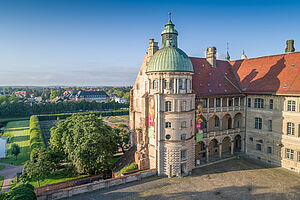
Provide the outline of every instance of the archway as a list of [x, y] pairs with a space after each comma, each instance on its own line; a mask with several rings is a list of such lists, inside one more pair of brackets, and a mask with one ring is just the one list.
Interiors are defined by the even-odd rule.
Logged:
[[215, 160], [219, 158], [219, 145], [217, 140], [216, 139], [212, 139], [209, 144], [208, 147], [209, 160], [211, 161]]
[[195, 155], [196, 165], [199, 165], [196, 163], [200, 161], [200, 165], [201, 164], [206, 162], [206, 146], [204, 142], [202, 140], [201, 142], [197, 142], [195, 146]]
[[218, 116], [216, 115], [214, 115], [209, 119], [208, 124], [208, 132], [211, 131], [216, 131], [220, 130], [220, 120]]
[[242, 121], [243, 117], [241, 113], [237, 113], [234, 117], [234, 128], [242, 128], [243, 126]]
[[230, 155], [231, 153], [231, 141], [230, 137], [226, 136], [222, 141], [222, 156], [225, 157]]
[[233, 128], [232, 127], [232, 119], [230, 115], [231, 114], [226, 114], [222, 119], [222, 129], [225, 130]]
[[234, 152], [241, 152], [241, 148], [242, 150], [241, 145], [242, 147], [241, 142], [242, 142], [241, 137], [240, 135], [236, 135], [234, 139]]

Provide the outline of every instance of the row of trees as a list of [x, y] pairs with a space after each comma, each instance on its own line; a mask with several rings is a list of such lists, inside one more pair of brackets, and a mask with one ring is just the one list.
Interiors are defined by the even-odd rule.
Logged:
[[30, 160], [25, 164], [21, 178], [25, 182], [34, 179], [40, 184], [40, 180], [46, 177], [51, 173], [59, 169], [64, 168], [69, 174], [85, 174], [90, 175], [102, 173], [108, 170], [114, 155], [119, 147], [123, 150], [128, 147], [129, 138], [128, 127], [123, 125], [118, 128], [112, 128], [104, 123], [101, 119], [94, 115], [85, 115], [75, 114], [63, 121], [58, 122], [56, 126], [51, 128], [50, 146], [47, 149], [42, 147], [34, 150]]
[[123, 104], [115, 102], [100, 103], [94, 102], [96, 101], [91, 102], [87, 102], [83, 100], [74, 102], [70, 101], [59, 102], [57, 103], [52, 102], [46, 103], [41, 102], [37, 103], [31, 103], [25, 100], [24, 102], [17, 97], [13, 96], [1, 95], [0, 98], [0, 117], [10, 117], [25, 116], [35, 114], [61, 113], [68, 112], [88, 111], [91, 110], [101, 110], [127, 108], [129, 107], [129, 104]]

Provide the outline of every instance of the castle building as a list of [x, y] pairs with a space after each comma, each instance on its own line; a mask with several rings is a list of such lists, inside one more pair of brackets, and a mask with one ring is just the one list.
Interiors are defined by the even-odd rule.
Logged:
[[156, 168], [159, 175], [176, 176], [182, 176], [191, 173], [192, 169], [200, 165], [241, 153], [256, 159], [293, 170], [300, 173], [300, 52], [294, 52], [293, 41], [287, 41], [287, 47], [284, 54], [252, 58], [247, 58], [243, 50], [241, 60], [230, 61], [228, 50], [225, 60], [217, 60], [216, 55], [217, 51], [215, 47], [207, 47], [206, 58], [189, 57], [178, 47], [177, 40], [178, 35], [169, 13], [169, 19], [162, 33], [162, 49], [158, 48], [158, 43], [151, 39], [141, 67], [134, 85], [131, 91], [130, 112], [131, 143], [136, 146], [135, 160], [140, 169]]

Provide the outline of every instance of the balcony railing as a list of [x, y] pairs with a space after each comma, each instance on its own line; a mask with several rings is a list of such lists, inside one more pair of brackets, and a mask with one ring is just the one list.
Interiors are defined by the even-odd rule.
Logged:
[[218, 136], [227, 135], [243, 132], [245, 131], [245, 127], [241, 127], [243, 128], [237, 128], [224, 130], [214, 131], [204, 132], [204, 136], [202, 137], [207, 138], [214, 137]]
[[203, 113], [211, 113], [222, 112], [235, 111], [239, 111], [244, 109], [244, 106], [231, 106], [229, 107], [215, 107], [207, 108], [203, 108]]

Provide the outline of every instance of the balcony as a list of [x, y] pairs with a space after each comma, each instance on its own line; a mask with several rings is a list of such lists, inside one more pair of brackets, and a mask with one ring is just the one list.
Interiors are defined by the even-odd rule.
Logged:
[[213, 113], [222, 112], [235, 111], [239, 111], [244, 110], [244, 106], [231, 106], [229, 107], [215, 107], [207, 108], [203, 108], [203, 113]]
[[236, 133], [244, 132], [245, 131], [245, 127], [241, 127], [243, 128], [237, 128], [224, 130], [214, 131], [204, 132], [203, 138], [207, 138], [220, 136], [225, 135], [229, 135], [233, 134], [232, 135]]

